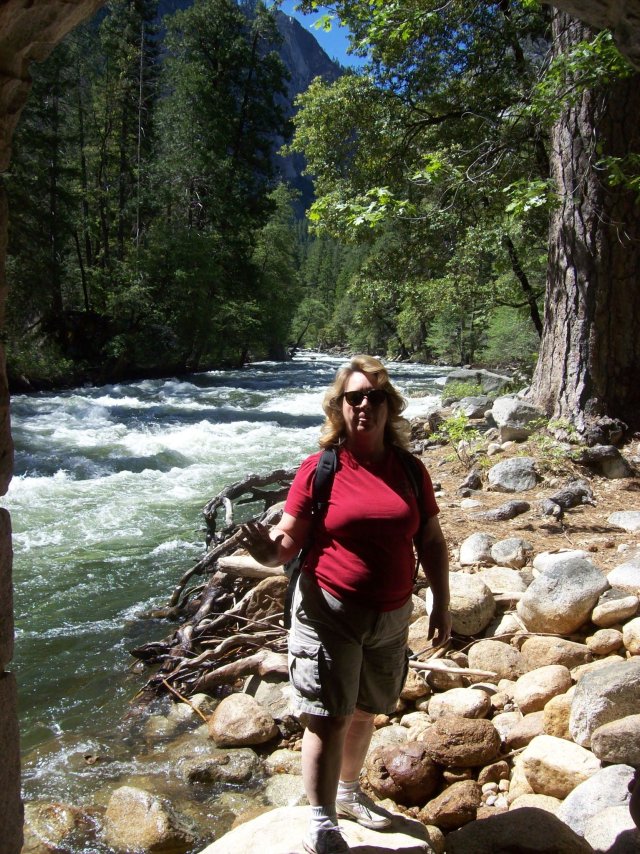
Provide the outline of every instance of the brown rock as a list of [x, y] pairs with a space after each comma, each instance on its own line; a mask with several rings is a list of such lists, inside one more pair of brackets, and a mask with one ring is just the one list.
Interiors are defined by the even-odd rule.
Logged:
[[117, 850], [159, 852], [170, 851], [175, 854], [189, 850], [194, 842], [168, 803], [143, 790], [129, 786], [122, 786], [114, 791], [110, 799], [105, 816], [105, 836], [108, 845]]
[[451, 785], [435, 798], [428, 803], [419, 813], [419, 819], [427, 824], [431, 824], [446, 830], [456, 829], [475, 819], [477, 811], [481, 803], [482, 792], [480, 787], [476, 781], [465, 780]]
[[429, 755], [421, 742], [414, 741], [402, 744], [377, 748], [370, 752], [365, 764], [365, 769], [368, 782], [376, 795], [381, 798], [390, 798], [399, 804], [406, 806], [417, 806], [425, 803], [437, 788], [441, 778], [441, 771]]
[[480, 786], [491, 782], [498, 783], [499, 781], [509, 779], [510, 773], [509, 764], [504, 760], [500, 760], [482, 768], [478, 775], [478, 782]]
[[248, 746], [261, 744], [271, 740], [278, 734], [278, 728], [272, 716], [249, 694], [231, 694], [223, 700], [209, 719], [208, 723], [209, 737], [220, 747]]
[[544, 732], [544, 711], [539, 711], [524, 715], [522, 719], [510, 730], [505, 740], [506, 746], [511, 750], [519, 749], [526, 746], [534, 738]]
[[569, 729], [570, 714], [571, 712], [572, 692], [554, 696], [546, 704], [543, 711], [543, 729], [546, 734], [571, 741], [572, 739]]
[[528, 638], [521, 647], [521, 654], [525, 670], [529, 671], [534, 670], [543, 666], [556, 664], [563, 665], [569, 669], [591, 662], [594, 656], [586, 644], [576, 643], [562, 638], [541, 636]]
[[447, 767], [457, 766], [466, 767], [483, 766], [491, 762], [498, 756], [501, 742], [499, 733], [489, 720], [483, 719], [468, 719], [456, 716], [447, 716], [439, 719], [425, 734], [423, 741], [427, 753], [436, 762]]

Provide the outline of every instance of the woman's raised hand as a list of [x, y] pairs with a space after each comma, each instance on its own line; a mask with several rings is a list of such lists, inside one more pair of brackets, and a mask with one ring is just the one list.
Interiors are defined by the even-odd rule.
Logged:
[[241, 526], [241, 534], [238, 541], [250, 554], [256, 560], [266, 566], [277, 566], [280, 562], [279, 557], [280, 547], [284, 534], [279, 532], [272, 538], [268, 527], [258, 522], [247, 522]]

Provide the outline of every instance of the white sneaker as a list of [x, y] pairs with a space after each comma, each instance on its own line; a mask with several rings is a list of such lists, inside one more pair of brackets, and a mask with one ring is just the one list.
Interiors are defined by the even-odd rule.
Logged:
[[375, 830], [384, 830], [390, 827], [393, 819], [359, 789], [345, 800], [336, 800], [336, 810], [339, 817], [348, 818], [367, 828]]
[[350, 850], [342, 831], [337, 825], [332, 827], [322, 828], [316, 833], [310, 834], [303, 839], [303, 847], [307, 854], [347, 854]]

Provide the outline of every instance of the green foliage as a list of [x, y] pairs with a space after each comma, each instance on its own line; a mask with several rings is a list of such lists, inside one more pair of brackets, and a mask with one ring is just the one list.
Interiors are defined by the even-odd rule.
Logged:
[[473, 382], [455, 381], [456, 382], [446, 383], [444, 390], [444, 396], [449, 399], [456, 400], [460, 400], [466, 397], [478, 396], [484, 393], [481, 385]]
[[480, 441], [481, 435], [478, 430], [470, 425], [469, 420], [462, 412], [445, 418], [434, 435], [434, 438], [443, 440], [451, 445], [458, 459], [467, 470], [472, 467], [474, 460], [474, 456], [471, 450], [471, 445]]
[[486, 340], [480, 354], [482, 360], [492, 365], [510, 367], [516, 366], [528, 375], [533, 370], [537, 356], [539, 340], [528, 319], [524, 314], [522, 309], [516, 309], [506, 306], [498, 306], [491, 313], [487, 329]]

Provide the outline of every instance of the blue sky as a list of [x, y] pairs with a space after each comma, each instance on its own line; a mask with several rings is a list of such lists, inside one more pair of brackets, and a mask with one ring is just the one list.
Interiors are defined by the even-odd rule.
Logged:
[[295, 17], [302, 25], [312, 33], [318, 42], [331, 59], [335, 59], [343, 65], [360, 67], [364, 60], [347, 54], [348, 43], [348, 30], [333, 23], [330, 32], [325, 32], [322, 28], [315, 29], [312, 24], [322, 16], [323, 12], [306, 15], [294, 10], [298, 0], [284, 0], [280, 7], [285, 14]]

